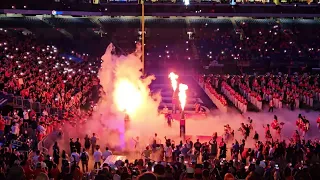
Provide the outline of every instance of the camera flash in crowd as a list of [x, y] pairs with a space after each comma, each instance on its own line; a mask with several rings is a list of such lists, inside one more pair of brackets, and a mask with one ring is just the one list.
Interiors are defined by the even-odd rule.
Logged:
[[3, 49], [8, 50], [8, 48], [6, 47]]
[[39, 72], [42, 72], [42, 69], [39, 69]]

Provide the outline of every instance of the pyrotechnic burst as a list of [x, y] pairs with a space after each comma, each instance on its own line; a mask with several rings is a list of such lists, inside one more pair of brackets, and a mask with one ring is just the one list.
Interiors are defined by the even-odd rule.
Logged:
[[143, 96], [141, 91], [139, 90], [137, 86], [128, 80], [124, 79], [120, 80], [115, 84], [114, 99], [115, 104], [116, 102], [117, 107], [120, 111], [124, 111], [129, 114], [131, 114], [135, 112], [141, 105], [143, 100]]
[[179, 92], [178, 94], [181, 107], [182, 110], [184, 110], [186, 103], [187, 98], [186, 91], [188, 88], [189, 87], [185, 84], [179, 84]]
[[177, 80], [179, 76], [176, 74], [172, 72], [169, 74], [169, 77], [171, 80], [172, 87], [175, 92], [177, 88]]

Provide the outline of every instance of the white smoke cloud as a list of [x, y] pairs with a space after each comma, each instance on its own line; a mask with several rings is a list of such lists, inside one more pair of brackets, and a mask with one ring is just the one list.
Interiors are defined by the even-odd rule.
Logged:
[[[103, 62], [99, 73], [100, 83], [102, 86], [105, 94], [99, 104], [97, 110], [86, 124], [79, 125], [75, 128], [69, 127], [65, 127], [65, 137], [63, 141], [66, 150], [68, 147], [69, 137], [76, 138], [78, 137], [83, 138], [87, 133], [90, 137], [95, 132], [99, 138], [98, 142], [103, 149], [106, 145], [112, 148], [123, 146], [125, 140], [128, 147], [132, 149], [132, 142], [131, 138], [140, 137], [140, 145], [142, 149], [150, 143], [150, 139], [156, 132], [163, 143], [164, 141], [164, 136], [175, 140], [176, 144], [180, 141], [179, 132], [179, 121], [174, 121], [169, 128], [163, 115], [158, 115], [158, 107], [161, 101], [160, 93], [151, 96], [149, 86], [152, 81], [156, 78], [152, 76], [141, 79], [142, 74], [140, 71], [142, 64], [139, 58], [139, 51], [128, 56], [119, 56], [112, 55], [112, 45], [109, 45], [105, 53], [102, 57]], [[247, 118], [249, 115], [253, 120], [254, 128], [260, 135], [261, 140], [265, 140], [263, 126], [272, 122], [274, 114], [278, 116], [278, 120], [285, 123], [283, 130], [282, 139], [286, 139], [292, 136], [294, 130], [296, 129], [295, 122], [299, 114], [305, 115], [310, 121], [311, 125], [311, 129], [306, 138], [315, 138], [318, 132], [315, 121], [317, 117], [317, 112], [307, 112], [299, 110], [294, 112], [285, 109], [277, 110], [273, 113], [263, 112], [256, 113], [248, 112], [245, 117], [236, 112], [224, 114], [217, 110], [207, 116], [199, 116], [187, 117], [186, 122], [186, 135], [192, 135], [193, 142], [199, 136], [211, 136], [216, 131], [220, 137], [224, 130], [223, 126], [229, 124], [235, 131], [235, 136], [238, 140], [242, 139], [242, 135], [237, 131], [241, 122], [248, 123]], [[124, 132], [124, 113], [119, 110], [116, 104], [115, 92], [118, 84], [123, 80], [128, 81], [134, 85], [141, 93], [141, 104], [130, 117], [130, 126], [128, 131]], [[246, 145], [253, 146], [254, 141], [252, 140], [253, 134], [251, 133]], [[132, 92], [123, 91], [125, 97]], [[180, 117], [177, 114], [176, 120]], [[273, 130], [271, 134], [275, 135]]]

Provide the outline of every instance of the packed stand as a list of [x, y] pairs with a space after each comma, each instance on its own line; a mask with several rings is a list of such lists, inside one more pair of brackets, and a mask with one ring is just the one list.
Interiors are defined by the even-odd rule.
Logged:
[[195, 78], [199, 84], [208, 96], [214, 103], [218, 108], [220, 110], [223, 112], [227, 112], [227, 108], [228, 104], [226, 98], [222, 94], [217, 91], [218, 84], [215, 84], [216, 81], [212, 81], [212, 79], [211, 77], [207, 77], [200, 75], [199, 76], [195, 76]]
[[267, 75], [255, 76], [231, 76], [229, 79], [234, 82], [232, 86], [238, 87], [245, 97], [249, 100], [254, 103], [253, 99], [257, 99], [260, 102], [264, 102], [269, 103], [269, 106], [273, 108], [278, 108], [280, 109], [286, 106], [292, 110], [297, 109], [304, 107], [313, 109], [315, 103], [319, 101], [319, 81], [318, 76], [314, 76], [305, 74], [301, 75], [286, 75], [288, 74], [280, 75], [265, 74]]
[[[100, 62], [96, 61], [89, 61], [88, 55], [71, 53], [74, 56], [65, 57], [60, 55], [57, 48], [53, 46], [37, 45], [36, 40], [31, 36], [25, 36], [15, 31], [7, 32], [4, 30], [0, 33], [2, 41], [0, 44], [2, 60], [1, 61], [2, 65], [0, 69], [1, 76], [0, 81], [1, 92], [4, 94], [11, 94], [15, 96], [20, 96], [24, 99], [28, 100], [30, 104], [38, 102], [46, 108], [54, 108], [60, 110], [66, 110], [69, 112], [78, 111], [81, 106], [88, 105], [93, 98], [91, 94], [92, 90], [97, 90], [99, 81], [97, 74]], [[71, 58], [83, 57], [83, 62], [76, 62]], [[32, 109], [31, 105], [29, 105], [28, 109]]]
[[[14, 101], [8, 103], [8, 106], [1, 106], [0, 125], [1, 159], [3, 163], [1, 165], [2, 170], [8, 170], [8, 179], [12, 179], [10, 172], [17, 170], [16, 166], [21, 162], [27, 166], [30, 164], [27, 161], [29, 153], [38, 149], [44, 151], [37, 145], [43, 140], [45, 136], [58, 129], [64, 122], [79, 123], [85, 116], [90, 115], [90, 111], [81, 111], [80, 108], [92, 110], [92, 107], [99, 97], [92, 95], [92, 91], [99, 91], [97, 73], [100, 64], [100, 60], [92, 61], [87, 55], [71, 52], [72, 56], [63, 56], [59, 54], [57, 48], [53, 46], [47, 46], [38, 44], [36, 39], [31, 35], [25, 35], [15, 30], [10, 30], [0, 29], [0, 54], [1, 58], [0, 77], [0, 93], [1, 97], [13, 96]], [[74, 62], [72, 58], [81, 58], [84, 60], [81, 62]], [[17, 99], [20, 99], [19, 104]]]
[[273, 20], [267, 19], [234, 19], [234, 24], [229, 20], [203, 20], [199, 19], [192, 23], [195, 28], [196, 41], [203, 66], [207, 68], [212, 69], [217, 73], [227, 73], [231, 74], [250, 73], [258, 72], [263, 73], [275, 71], [287, 72], [291, 73], [297, 71], [309, 71], [313, 67], [318, 66], [320, 48], [317, 44], [319, 41], [319, 33], [314, 31], [320, 24], [318, 20], [298, 19], [294, 20], [282, 19]]

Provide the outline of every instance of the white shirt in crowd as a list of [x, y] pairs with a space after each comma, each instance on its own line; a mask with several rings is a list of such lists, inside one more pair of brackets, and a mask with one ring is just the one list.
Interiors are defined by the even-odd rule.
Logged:
[[18, 124], [17, 123], [11, 127], [11, 133], [18, 136], [19, 134], [20, 129]]
[[40, 125], [38, 125], [37, 130], [38, 130], [40, 134], [45, 134], [46, 132], [46, 128], [44, 126]]
[[95, 162], [101, 162], [102, 156], [102, 154], [100, 150], [98, 150], [94, 152], [93, 157]]
[[70, 161], [71, 163], [75, 161], [77, 164], [80, 160], [80, 155], [76, 152], [72, 152], [70, 157]]
[[103, 159], [103, 160], [107, 159], [111, 154], [112, 156], [112, 152], [110, 150], [106, 150], [106, 151], [102, 153]]
[[28, 120], [29, 119], [29, 115], [28, 111], [25, 110], [23, 113], [24, 120]]
[[48, 116], [48, 113], [45, 109], [42, 114], [44, 116]]

